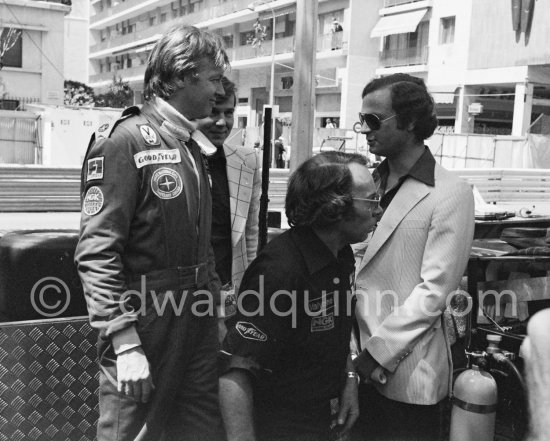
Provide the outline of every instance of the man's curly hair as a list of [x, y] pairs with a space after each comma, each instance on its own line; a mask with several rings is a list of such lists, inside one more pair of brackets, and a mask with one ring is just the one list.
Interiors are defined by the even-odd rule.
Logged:
[[352, 194], [353, 186], [353, 178], [349, 167], [349, 163], [356, 163], [367, 166], [367, 162], [365, 157], [358, 154], [354, 154], [332, 151], [322, 153], [311, 158], [300, 165], [290, 178], [285, 203], [285, 209], [289, 225], [294, 226], [309, 226], [317, 228], [327, 227], [343, 219], [349, 219], [354, 213]]

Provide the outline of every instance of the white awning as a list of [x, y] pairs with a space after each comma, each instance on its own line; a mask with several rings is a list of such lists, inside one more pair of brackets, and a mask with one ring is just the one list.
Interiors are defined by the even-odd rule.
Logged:
[[408, 12], [389, 15], [381, 17], [371, 32], [371, 38], [387, 36], [387, 35], [405, 33], [415, 32], [418, 25], [427, 11], [427, 8], [417, 10]]
[[457, 85], [436, 85], [428, 87], [428, 89], [434, 99], [435, 103], [444, 104], [452, 104], [454, 101]]

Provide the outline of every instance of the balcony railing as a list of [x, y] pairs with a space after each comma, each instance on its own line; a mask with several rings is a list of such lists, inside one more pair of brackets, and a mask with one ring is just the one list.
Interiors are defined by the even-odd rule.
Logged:
[[[265, 40], [260, 47], [253, 47], [250, 45], [237, 46], [227, 51], [231, 61], [243, 60], [266, 56], [271, 56], [272, 48], [271, 40]], [[275, 40], [275, 54], [291, 53], [294, 52], [294, 36], [279, 38]]]
[[[250, 59], [260, 57], [271, 56], [271, 40], [265, 40], [260, 47], [253, 47], [250, 45], [237, 46], [227, 50], [230, 60], [235, 61]], [[343, 36], [344, 32], [339, 32], [334, 35], [331, 33], [321, 35], [317, 37], [317, 52], [328, 51], [332, 49], [339, 49], [346, 45]], [[277, 38], [275, 42], [275, 55], [295, 52], [295, 36], [289, 36], [291, 37]]]
[[412, 3], [420, 1], [424, 1], [422, 0], [384, 0], [384, 8], [397, 6], [399, 5]]
[[120, 68], [115, 71], [99, 73], [98, 74], [90, 75], [89, 80], [90, 84], [107, 81], [110, 83], [112, 82], [115, 75], [124, 79], [137, 76], [143, 77], [145, 70], [145, 65], [139, 65], [128, 68]]
[[[260, 47], [255, 48], [250, 45], [244, 45], [226, 49], [231, 62], [243, 60], [249, 60], [260, 57], [271, 57], [271, 40], [265, 40]], [[338, 45], [347, 45], [338, 35], [334, 40], [331, 34], [324, 34], [317, 37], [317, 52], [332, 50], [332, 47], [337, 48]], [[292, 54], [295, 50], [295, 36], [288, 36], [290, 37], [277, 38], [275, 42], [275, 54]], [[136, 76], [143, 75], [145, 69], [145, 65], [137, 65], [130, 68], [122, 68], [117, 70], [117, 74], [125, 78]], [[89, 82], [94, 83], [112, 80], [115, 71], [90, 75]], [[124, 44], [117, 40], [117, 44], [110, 44], [115, 47]], [[160, 33], [162, 28], [156, 27], [155, 31]], [[146, 38], [142, 34], [135, 40]], [[139, 34], [135, 33], [129, 35], [136, 37], [134, 34]]]
[[[208, 20], [221, 17], [228, 14], [246, 9], [251, 0], [233, 0], [233, 1], [215, 6], [211, 6], [202, 10], [186, 14], [176, 19], [185, 23], [196, 24]], [[97, 22], [122, 12], [138, 5], [142, 4], [145, 0], [125, 0], [125, 1], [104, 10], [91, 17], [90, 22], [92, 25]], [[120, 18], [120, 21], [126, 20], [131, 17], [149, 10], [150, 6], [149, 7]], [[166, 12], [170, 13], [171, 9]]]
[[100, 2], [94, 3], [94, 7], [96, 8], [97, 12], [90, 16], [90, 24], [94, 24], [94, 23], [107, 18], [131, 8], [133, 8], [145, 2], [143, 0], [125, 0], [124, 2], [120, 1], [110, 7], [106, 7], [101, 11], [98, 10]]
[[[245, 9], [250, 0], [239, 0], [234, 2], [220, 5], [179, 17], [174, 18], [170, 17], [166, 22], [142, 28], [138, 28], [134, 32], [123, 35], [112, 30], [110, 37], [101, 42], [90, 47], [90, 53], [94, 53], [102, 50], [114, 48], [130, 43], [148, 38], [157, 34], [161, 34], [168, 30], [177, 24], [186, 23], [193, 25], [210, 19], [226, 15], [237, 10]], [[143, 0], [127, 0], [123, 3], [127, 5], [129, 1], [139, 4]], [[142, 21], [136, 26], [146, 26]], [[94, 20], [96, 23], [99, 19]], [[121, 17], [120, 21], [124, 21]], [[117, 8], [118, 6], [109, 10]]]
[[342, 49], [347, 43], [344, 38], [344, 32], [342, 31], [340, 32], [323, 34], [317, 36], [317, 51], [320, 52], [332, 50]]
[[385, 67], [392, 67], [412, 65], [419, 65], [426, 64], [428, 60], [428, 46], [426, 46], [392, 50], [386, 50], [379, 53], [379, 59], [381, 64]]
[[112, 32], [110, 37], [99, 43], [90, 47], [90, 53], [92, 54], [96, 52], [108, 49], [116, 49], [121, 46], [140, 41], [155, 36], [153, 35], [161, 34], [168, 30], [176, 23], [177, 19], [169, 20], [161, 24], [123, 35]]

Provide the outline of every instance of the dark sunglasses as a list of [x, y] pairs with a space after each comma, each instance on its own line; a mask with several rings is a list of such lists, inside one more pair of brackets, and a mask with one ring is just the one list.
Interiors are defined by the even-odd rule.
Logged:
[[363, 113], [359, 112], [359, 120], [361, 125], [366, 124], [369, 129], [374, 131], [380, 129], [382, 123], [398, 115], [394, 114], [381, 120], [376, 114], [367, 113]]

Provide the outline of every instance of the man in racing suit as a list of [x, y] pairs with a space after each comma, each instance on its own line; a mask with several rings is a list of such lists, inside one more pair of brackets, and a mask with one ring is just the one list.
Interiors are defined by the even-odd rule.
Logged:
[[92, 138], [83, 166], [81, 233], [75, 256], [87, 301], [91, 325], [99, 331], [98, 351], [100, 370], [100, 415], [98, 423], [98, 440], [214, 440], [223, 439], [217, 397], [217, 375], [216, 368], [217, 328], [214, 296], [219, 293], [219, 281], [216, 276], [210, 242], [211, 202], [209, 183], [199, 146], [191, 137], [196, 127], [192, 120], [209, 115], [216, 98], [224, 93], [220, 80], [229, 61], [219, 38], [195, 28], [179, 26], [163, 36], [152, 51], [145, 74], [146, 103], [142, 109], [130, 107], [115, 124], [101, 126]]

